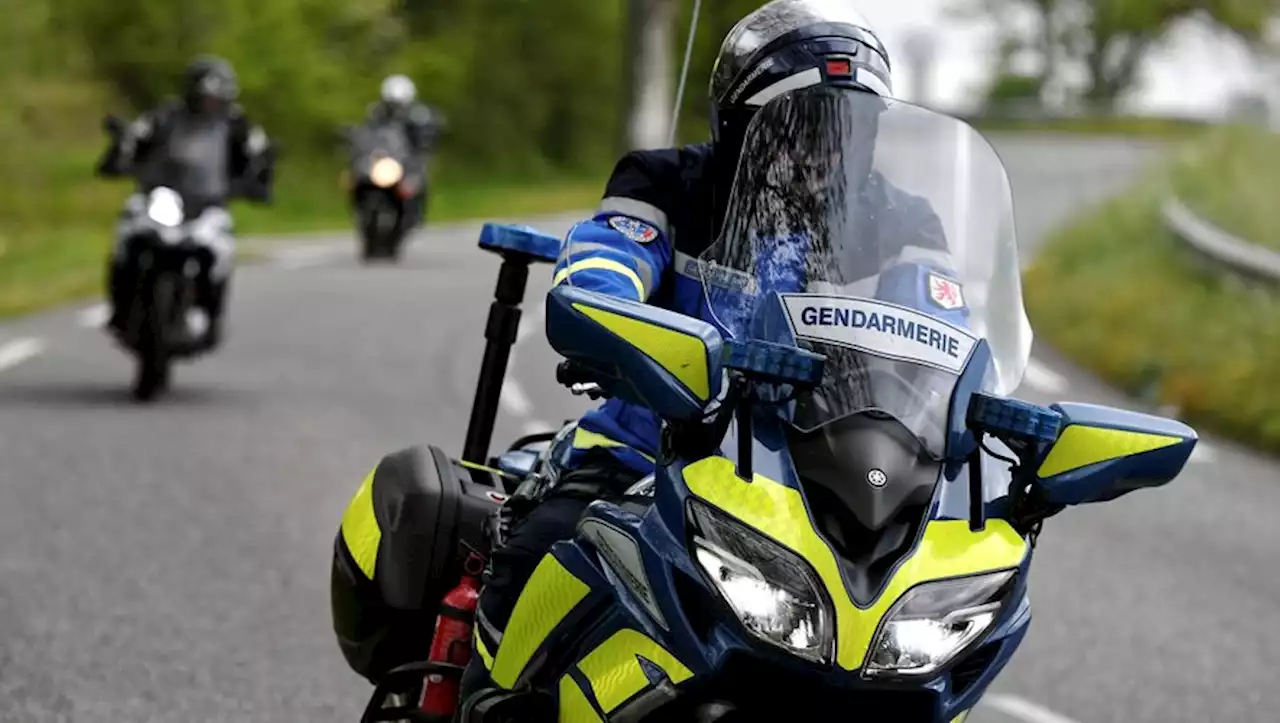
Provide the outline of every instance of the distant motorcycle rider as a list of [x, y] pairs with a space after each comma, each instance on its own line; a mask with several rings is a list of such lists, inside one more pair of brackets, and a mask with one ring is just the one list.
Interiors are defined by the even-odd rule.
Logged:
[[[181, 194], [198, 243], [209, 251], [202, 260], [197, 286], [197, 305], [207, 318], [193, 321], [193, 326], [203, 326], [200, 347], [213, 350], [222, 338], [223, 318], [234, 253], [233, 222], [225, 207], [234, 196], [267, 203], [271, 200], [274, 148], [261, 127], [249, 121], [237, 101], [240, 87], [230, 62], [214, 56], [201, 56], [188, 65], [182, 77], [182, 99], [170, 100], [142, 114], [119, 135], [97, 167], [99, 176], [131, 175], [137, 180], [138, 192], [130, 198], [121, 217], [121, 230], [142, 207], [147, 191], [158, 186], [169, 186]], [[137, 274], [136, 262], [128, 248], [117, 247], [109, 261], [108, 284], [111, 307], [109, 328], [118, 333], [124, 331]]]
[[438, 133], [446, 126], [446, 121], [440, 112], [417, 100], [417, 89], [412, 80], [403, 74], [394, 74], [384, 79], [381, 85], [379, 101], [371, 105], [368, 112], [369, 123], [394, 122], [402, 124], [413, 148], [420, 154], [432, 151]]
[[[379, 101], [370, 105], [367, 115], [367, 122], [371, 126], [387, 123], [397, 124], [401, 127], [415, 156], [415, 164], [424, 164], [428, 155], [434, 152], [438, 136], [447, 126], [444, 116], [438, 111], [417, 100], [417, 87], [410, 78], [402, 74], [394, 74], [385, 78], [381, 84]], [[420, 222], [425, 209], [426, 185], [424, 181], [417, 190], [411, 201], [407, 226], [411, 228]]]
[[[849, 0], [773, 0], [743, 18], [724, 38], [710, 84], [713, 142], [675, 148], [633, 151], [618, 161], [595, 214], [572, 228], [555, 269], [553, 281], [671, 309], [687, 315], [705, 317], [704, 291], [697, 259], [720, 235], [748, 124], [763, 105], [786, 92], [810, 86], [850, 88], [888, 98], [891, 94], [890, 58], [874, 31]], [[560, 472], [550, 491], [518, 515], [504, 546], [492, 552], [478, 608], [477, 643], [486, 654], [474, 656], [464, 681], [464, 693], [473, 703], [485, 697], [474, 693], [494, 686], [483, 664], [497, 649], [520, 592], [544, 554], [555, 541], [572, 537], [579, 518], [593, 499], [618, 497], [652, 470], [658, 452], [659, 420], [647, 409], [614, 399], [583, 416], [571, 433]], [[864, 190], [867, 218], [884, 234], [925, 250], [946, 250], [942, 224], [926, 200], [904, 194], [874, 172]], [[874, 118], [835, 121], [867, 123], [867, 144], [875, 143]], [[800, 165], [821, 171], [826, 159], [801, 159]], [[761, 131], [782, 134], [795, 129], [778, 128]], [[869, 174], [872, 146], [864, 150]]]

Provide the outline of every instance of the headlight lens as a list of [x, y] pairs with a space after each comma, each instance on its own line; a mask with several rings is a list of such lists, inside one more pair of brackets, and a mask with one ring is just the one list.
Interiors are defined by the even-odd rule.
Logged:
[[927, 583], [909, 590], [885, 617], [885, 622], [874, 643], [866, 668], [868, 675], [930, 675], [948, 663], [991, 628], [998, 616], [1015, 571], [1008, 570], [971, 577]]
[[370, 170], [370, 180], [377, 186], [381, 188], [389, 188], [398, 183], [403, 178], [403, 168], [400, 163], [390, 157], [383, 157], [374, 162]]
[[774, 542], [697, 501], [691, 501], [690, 507], [697, 530], [692, 539], [695, 558], [746, 629], [755, 636], [801, 657], [821, 663], [830, 662], [833, 642], [832, 609], [814, 573], [802, 559]]
[[183, 219], [182, 199], [175, 191], [164, 187], [159, 187], [150, 192], [147, 205], [147, 214], [150, 219], [161, 226], [167, 228], [173, 228], [179, 226]]

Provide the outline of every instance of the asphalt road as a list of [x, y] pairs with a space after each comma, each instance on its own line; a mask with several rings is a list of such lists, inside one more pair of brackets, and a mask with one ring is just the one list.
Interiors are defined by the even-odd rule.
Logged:
[[[65, 309], [0, 325], [0, 721], [355, 721], [370, 691], [343, 663], [329, 627], [327, 576], [331, 541], [344, 505], [361, 478], [383, 453], [426, 440], [459, 452], [482, 346], [481, 332], [498, 260], [474, 248], [476, 226], [427, 232], [398, 268], [364, 268], [354, 261], [354, 244], [332, 240], [240, 272], [233, 287], [227, 344], [221, 354], [177, 370], [173, 395], [147, 409], [127, 402], [131, 364], [96, 328], [95, 310]], [[1280, 529], [1269, 516], [1280, 505], [1280, 465], [1213, 440], [1173, 485], [1091, 509], [1070, 510], [1046, 526], [1034, 571], [1032, 632], [974, 721], [978, 723], [1262, 722], [1275, 720], [1280, 704], [1280, 633], [1272, 620], [1280, 601], [1274, 550], [1280, 549]], [[1041, 138], [998, 143], [1010, 170], [1025, 247], [1030, 254], [1047, 229], [1131, 180], [1151, 151], [1130, 143]], [[553, 357], [542, 338], [535, 306], [550, 280], [545, 267], [537, 272], [496, 442], [585, 408], [552, 382]], [[1035, 401], [1070, 399], [1125, 403], [1039, 346], [1023, 393]], [[547, 231], [563, 232], [569, 218], [541, 221]]]

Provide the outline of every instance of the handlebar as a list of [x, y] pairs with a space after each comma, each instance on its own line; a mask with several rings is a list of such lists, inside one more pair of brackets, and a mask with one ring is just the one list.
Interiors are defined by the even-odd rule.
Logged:
[[579, 363], [572, 361], [564, 361], [557, 366], [556, 373], [557, 382], [563, 386], [568, 387], [575, 396], [585, 395], [594, 401], [608, 396], [594, 379], [595, 378], [590, 369]]
[[119, 138], [126, 131], [128, 124], [116, 115], [105, 115], [102, 121], [102, 129], [110, 136], [114, 138]]
[[558, 383], [564, 386], [571, 386], [577, 383], [586, 383], [591, 381], [590, 373], [588, 369], [579, 363], [567, 360], [562, 362], [557, 366], [556, 373], [556, 379]]

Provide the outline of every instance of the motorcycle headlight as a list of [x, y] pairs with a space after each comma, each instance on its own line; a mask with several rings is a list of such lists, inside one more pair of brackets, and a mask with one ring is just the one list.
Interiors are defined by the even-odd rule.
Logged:
[[689, 505], [697, 529], [692, 538], [694, 556], [722, 597], [751, 634], [803, 658], [822, 663], [831, 662], [834, 638], [833, 609], [815, 573], [803, 559], [762, 535], [696, 501]]
[[370, 180], [377, 186], [381, 188], [390, 188], [399, 182], [403, 176], [403, 168], [400, 163], [390, 157], [383, 157], [374, 162], [370, 169]]
[[994, 626], [1016, 571], [1008, 570], [999, 572], [922, 584], [908, 591], [888, 613], [871, 649], [865, 672], [872, 676], [917, 676], [933, 674], [967, 649]]
[[154, 222], [164, 228], [173, 228], [179, 226], [183, 220], [182, 198], [169, 188], [155, 188], [149, 195], [147, 206], [147, 216]]

